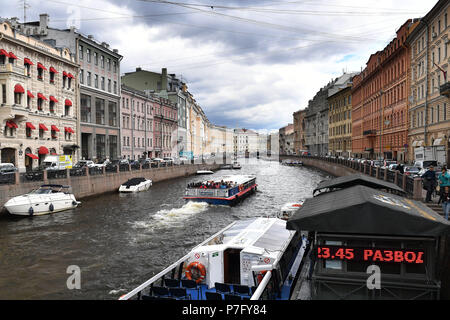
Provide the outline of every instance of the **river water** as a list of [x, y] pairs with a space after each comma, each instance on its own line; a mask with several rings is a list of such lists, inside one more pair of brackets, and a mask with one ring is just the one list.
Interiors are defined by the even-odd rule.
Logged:
[[[235, 220], [259, 216], [275, 216], [283, 204], [312, 196], [312, 190], [320, 181], [329, 178], [326, 174], [310, 168], [283, 166], [273, 161], [241, 159], [242, 170], [220, 170], [209, 176], [191, 176], [155, 183], [149, 191], [136, 194], [110, 193], [82, 200], [82, 205], [73, 210], [30, 218], [16, 218], [8, 215], [0, 218], [0, 299], [115, 299], [142, 283], [181, 257], [197, 244]], [[259, 190], [235, 207], [213, 206], [202, 203], [185, 202], [182, 198], [187, 183], [231, 174], [255, 174]], [[66, 268], [75, 265], [81, 269], [81, 289], [68, 290], [66, 281], [71, 275]]]

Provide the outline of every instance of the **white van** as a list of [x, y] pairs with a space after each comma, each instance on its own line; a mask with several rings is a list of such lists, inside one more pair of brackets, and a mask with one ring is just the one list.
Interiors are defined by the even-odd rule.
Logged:
[[72, 167], [72, 156], [66, 155], [47, 155], [43, 162], [43, 167], [44, 165], [45, 170], [56, 170], [71, 169]]

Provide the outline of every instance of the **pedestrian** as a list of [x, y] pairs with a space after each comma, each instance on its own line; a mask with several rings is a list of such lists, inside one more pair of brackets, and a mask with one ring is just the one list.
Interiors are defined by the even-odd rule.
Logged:
[[[441, 173], [440, 173], [438, 178], [439, 182], [438, 189], [439, 187], [438, 194], [441, 195], [445, 187], [450, 187], [450, 174], [445, 166], [442, 169]], [[441, 197], [440, 196], [438, 204], [440, 203], [441, 199]]]
[[432, 199], [431, 198], [434, 191], [437, 185], [437, 181], [435, 173], [434, 168], [435, 167], [431, 166], [429, 168], [421, 177], [423, 180], [423, 186], [425, 190], [427, 190], [425, 201], [425, 202], [429, 203]]
[[398, 167], [398, 171], [402, 174], [404, 174], [404, 165], [403, 164], [399, 164]]
[[446, 186], [441, 193], [440, 199], [442, 202], [442, 207], [444, 212], [444, 216], [447, 221], [449, 219], [450, 207], [450, 187], [448, 186]]

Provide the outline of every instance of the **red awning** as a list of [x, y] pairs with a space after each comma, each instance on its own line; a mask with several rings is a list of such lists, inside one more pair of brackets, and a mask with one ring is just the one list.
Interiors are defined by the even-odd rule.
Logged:
[[36, 129], [32, 123], [31, 122], [27, 122], [26, 124], [26, 128], [31, 128], [29, 129], [35, 130]]
[[30, 98], [34, 98], [34, 95], [28, 90], [27, 89], [27, 94]]
[[53, 96], [48, 97], [50, 98], [50, 100], [56, 103], [59, 101]]
[[18, 59], [17, 56], [15, 56], [13, 52], [9, 52], [9, 57], [13, 59]]
[[69, 127], [65, 127], [65, 132], [74, 133], [73, 129]]
[[29, 59], [28, 58], [24, 58], [24, 64], [33, 65], [34, 65], [33, 62]]
[[38, 93], [38, 98], [45, 100], [47, 100], [47, 99], [42, 93]]
[[63, 71], [63, 77], [67, 77], [68, 75], [66, 71]]
[[14, 93], [25, 93], [25, 91], [23, 87], [19, 84], [16, 84], [14, 88]]
[[58, 72], [55, 68], [51, 67], [50, 66], [49, 72], [55, 73], [59, 73]]
[[69, 72], [67, 76], [70, 78], [74, 78], [74, 76], [70, 73]]
[[38, 62], [37, 67], [38, 68], [45, 70], [47, 70], [42, 64]]
[[46, 147], [42, 146], [40, 147], [39, 148], [38, 153], [42, 155], [43, 154], [48, 154], [49, 152], [49, 151]]
[[68, 99], [66, 99], [65, 102], [65, 106], [72, 106], [72, 102]]
[[51, 125], [51, 129], [52, 131], [56, 131], [59, 132], [60, 131], [55, 125]]
[[9, 57], [9, 56], [8, 52], [3, 49], [0, 49], [0, 55], [5, 55], [3, 56]]
[[43, 124], [39, 124], [39, 129], [41, 129], [45, 131], [48, 131], [48, 128]]
[[8, 126], [10, 128], [18, 128], [17, 124], [13, 121], [10, 120], [6, 122], [6, 126]]
[[33, 159], [39, 159], [39, 157], [35, 155], [30, 153], [26, 153], [26, 157], [27, 156]]

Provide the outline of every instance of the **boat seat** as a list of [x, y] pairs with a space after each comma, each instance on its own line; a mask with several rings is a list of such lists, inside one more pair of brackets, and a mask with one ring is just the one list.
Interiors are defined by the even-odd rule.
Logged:
[[235, 284], [234, 286], [233, 284], [233, 289], [234, 293], [236, 293], [242, 295], [250, 295], [250, 288], [248, 286]]
[[141, 300], [157, 300], [158, 298], [154, 296], [144, 295], [142, 295], [141, 298]]
[[153, 296], [161, 297], [165, 296], [169, 296], [169, 289], [166, 287], [153, 286], [151, 289]]
[[173, 288], [169, 288], [169, 292], [172, 297], [180, 298], [184, 298], [185, 299], [189, 298], [190, 301], [192, 298], [190, 294], [188, 294], [186, 288], [179, 288], [171, 287]]
[[175, 279], [164, 279], [164, 283], [166, 287], [172, 288], [176, 288], [180, 287], [180, 281]]
[[230, 285], [218, 282], [215, 282], [215, 288], [217, 293], [231, 293], [231, 289]]
[[221, 294], [216, 292], [209, 292], [207, 291], [205, 292], [206, 300], [223, 300]]
[[234, 294], [224, 294], [225, 300], [241, 300], [241, 296]]
[[190, 289], [194, 289], [198, 291], [198, 295], [200, 298], [201, 294], [201, 286], [200, 288], [195, 280], [183, 279], [182, 278], [181, 283], [182, 288]]

